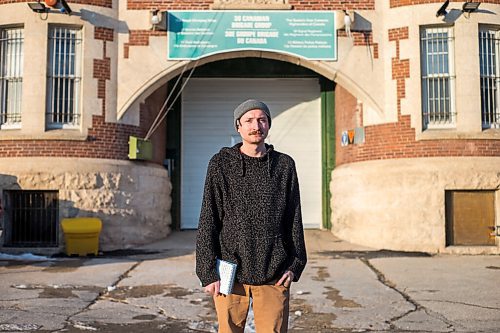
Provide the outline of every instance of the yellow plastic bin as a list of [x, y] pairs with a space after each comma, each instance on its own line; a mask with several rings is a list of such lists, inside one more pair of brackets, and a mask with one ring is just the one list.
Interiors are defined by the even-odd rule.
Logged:
[[85, 256], [89, 254], [97, 255], [99, 246], [99, 235], [102, 228], [102, 221], [98, 218], [83, 217], [79, 218], [66, 218], [62, 220], [61, 224], [65, 239], [66, 245], [66, 255], [74, 255]]

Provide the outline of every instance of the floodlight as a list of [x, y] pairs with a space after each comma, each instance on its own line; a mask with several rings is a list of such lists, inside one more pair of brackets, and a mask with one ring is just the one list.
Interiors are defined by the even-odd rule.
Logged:
[[470, 2], [468, 1], [464, 3], [462, 7], [462, 11], [470, 14], [470, 13], [474, 12], [479, 8], [480, 4], [480, 2]]
[[436, 17], [442, 16], [446, 16], [448, 13], [448, 12], [447, 8], [449, 4], [449, 0], [446, 0], [443, 4], [438, 10], [436, 13]]
[[33, 12], [38, 13], [44, 13], [48, 11], [48, 8], [42, 3], [38, 2], [29, 2], [28, 5]]

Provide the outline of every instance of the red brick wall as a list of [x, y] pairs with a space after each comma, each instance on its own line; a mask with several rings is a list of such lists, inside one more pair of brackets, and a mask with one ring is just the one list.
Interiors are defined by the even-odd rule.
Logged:
[[127, 9], [132, 10], [138, 10], [151, 9], [156, 8], [162, 10], [183, 10], [181, 9], [190, 10], [208, 10], [213, 3], [213, 0], [151, 0], [147, 1], [141, 0], [127, 0]]
[[[373, 34], [370, 32], [365, 34], [360, 32], [351, 32], [351, 34], [353, 41], [353, 45], [356, 46], [369, 46], [373, 47], [373, 55], [372, 55], [374, 59], [378, 59], [379, 57], [379, 52], [378, 43], [374, 43], [373, 40]], [[340, 37], [347, 37], [347, 33], [343, 30], [338, 30], [337, 36]]]
[[[474, 139], [427, 140], [415, 141], [415, 131], [410, 125], [410, 116], [407, 115], [403, 116], [399, 115], [397, 123], [369, 126], [365, 127], [365, 143], [357, 145], [349, 145], [345, 147], [341, 147], [337, 144], [336, 161], [336, 165], [371, 160], [376, 160], [398, 158], [402, 158], [468, 156], [500, 156], [500, 145], [498, 140], [472, 140]], [[341, 124], [336, 125], [341, 128], [346, 128]]]
[[[71, 8], [71, 4], [90, 5], [102, 7], [112, 8], [112, 0], [73, 0], [71, 1], [67, 1], [68, 4]], [[31, 1], [21, 0], [0, 0], [0, 5], [5, 4], [16, 3], [29, 2]]]
[[340, 0], [324, 1], [326, 0], [311, 1], [289, 0], [289, 4], [292, 5], [295, 10], [340, 10], [344, 9], [349, 10], [371, 10], [375, 9], [375, 0], [348, 0], [344, 1]]
[[[388, 41], [396, 43], [396, 53], [392, 60], [392, 79], [397, 81], [396, 89], [398, 122], [365, 127], [365, 142], [361, 144], [353, 144], [343, 147], [339, 143], [343, 131], [352, 130], [358, 126], [362, 126], [362, 110], [358, 110], [357, 100], [345, 89], [337, 85], [335, 95], [336, 132], [337, 136], [336, 149], [336, 164], [339, 165], [361, 161], [398, 158], [435, 157], [456, 156], [500, 156], [500, 144], [498, 140], [474, 140], [470, 139], [430, 140], [416, 141], [415, 129], [411, 128], [411, 117], [407, 115], [401, 115], [401, 99], [406, 97], [405, 79], [410, 77], [409, 60], [400, 58], [400, 40], [407, 39], [409, 34], [409, 27], [403, 27], [388, 30]], [[356, 117], [361, 117], [361, 121], [357, 122]]]
[[388, 33], [389, 37], [389, 41], [396, 41], [396, 57], [392, 57], [392, 79], [397, 81], [397, 110], [399, 115], [401, 112], [401, 99], [405, 98], [406, 94], [405, 87], [405, 79], [410, 77], [410, 66], [409, 59], [400, 59], [400, 40], [404, 39], [408, 39], [409, 33], [409, 27], [403, 27], [401, 28], [389, 29]]
[[[396, 53], [392, 60], [392, 78], [397, 81], [397, 100], [398, 122], [365, 127], [365, 143], [340, 147], [340, 133], [344, 130], [353, 129], [357, 126], [362, 126], [362, 109], [358, 106], [356, 98], [340, 86], [336, 87], [336, 116], [337, 146], [336, 165], [360, 161], [381, 159], [442, 156], [500, 156], [500, 145], [497, 140], [433, 140], [415, 141], [415, 131], [410, 124], [410, 115], [401, 115], [400, 100], [405, 97], [405, 79], [409, 77], [409, 59], [400, 59], [400, 40], [408, 38], [408, 26], [389, 30], [388, 40], [396, 43]], [[98, 81], [97, 95], [102, 101], [103, 108], [100, 116], [93, 116], [87, 140], [0, 140], [0, 157], [43, 156], [79, 157], [128, 159], [128, 135], [143, 137], [153, 118], [153, 113], [145, 105], [141, 105], [140, 114], [140, 127], [105, 122], [106, 83], [111, 77], [110, 59], [107, 55], [107, 43], [114, 41], [114, 30], [96, 27], [94, 33], [94, 38], [103, 42], [103, 58], [94, 59], [93, 77]], [[347, 9], [353, 10], [374, 9], [374, 1], [295, 1], [291, 0], [290, 4], [297, 10], [306, 9], [330, 10]], [[158, 8], [166, 10], [173, 9], [182, 9], [207, 10], [213, 1], [197, 1], [193, 0], [177, 1], [148, 1], [128, 0], [127, 5], [129, 9], [143, 9]], [[129, 43], [125, 45], [125, 57], [128, 57], [128, 49], [130, 45], [148, 45], [150, 35], [160, 36], [167, 33], [147, 30], [131, 30]], [[369, 44], [374, 46], [374, 58], [378, 58], [378, 44], [374, 44], [370, 33], [367, 40], [363, 34], [353, 33], [354, 45], [365, 45]], [[441, 3], [441, 0], [401, 1], [391, 0], [390, 5], [394, 7], [425, 3]], [[111, 7], [111, 0], [94, 1], [76, 0], [68, 3], [75, 3]], [[7, 0], [0, 0], [1, 4], [27, 1]], [[500, 0], [489, 0], [483, 2], [500, 3]]]
[[111, 77], [111, 60], [107, 55], [106, 51], [107, 43], [114, 41], [114, 30], [100, 27], [95, 27], [94, 32], [94, 39], [102, 41], [103, 45], [103, 53], [101, 59], [94, 59], [93, 74], [93, 78], [98, 80], [97, 97], [102, 99], [102, 114], [98, 116], [94, 115], [92, 118], [92, 124], [88, 131], [87, 140], [0, 140], [0, 157], [25, 157], [40, 156], [63, 157], [77, 157], [123, 159], [128, 159], [128, 140], [130, 135], [144, 137], [146, 133], [146, 129], [152, 121], [149, 113], [145, 106], [141, 104], [140, 115], [140, 127], [115, 123], [110, 123], [105, 121], [106, 91], [106, 83]]
[[[115, 123], [106, 122], [103, 115], [92, 117], [92, 126], [88, 131], [87, 140], [0, 140], [0, 157], [33, 157], [38, 156], [100, 158], [128, 160], [128, 141], [130, 135], [144, 138], [148, 129], [156, 115], [155, 113], [148, 109], [143, 103], [140, 107], [140, 127]], [[153, 146], [164, 145], [164, 140], [162, 130], [164, 131], [164, 124], [157, 135], [153, 136]], [[160, 154], [156, 154], [155, 161], [161, 163], [164, 157]]]
[[124, 44], [124, 58], [129, 58], [129, 50], [130, 46], [149, 46], [149, 36], [167, 36], [167, 32], [163, 31], [141, 30], [129, 30], [129, 42]]
[[342, 131], [354, 129], [357, 125], [356, 117], [362, 117], [362, 110], [358, 111], [360, 115], [356, 115], [357, 107], [357, 99], [342, 87], [337, 85], [335, 91], [336, 142], [336, 166], [344, 164], [363, 161], [398, 158], [437, 157], [462, 156], [500, 156], [500, 140], [475, 140], [471, 139], [427, 140], [416, 141], [415, 130], [411, 127], [409, 115], [398, 115], [398, 122], [365, 127], [365, 143], [359, 144], [353, 144], [343, 147], [339, 144]]
[[[343, 131], [350, 130], [362, 125], [362, 114], [357, 114], [357, 99], [344, 88], [337, 84], [335, 88], [335, 125], [336, 141], [335, 145], [336, 153], [336, 165], [343, 164], [345, 160], [349, 157], [348, 150], [344, 147], [341, 146], [341, 136]], [[359, 123], [357, 119], [361, 120]]]
[[114, 33], [113, 29], [106, 28], [100, 27], [95, 27], [94, 34], [94, 39], [103, 41], [103, 59], [94, 59], [93, 78], [98, 79], [98, 86], [97, 97], [102, 99], [102, 111], [105, 115], [106, 95], [106, 81], [111, 79], [111, 59], [107, 55], [106, 46], [107, 48], [107, 42], [113, 42], [114, 38]]
[[[445, 2], [442, 0], [390, 0], [390, 6], [391, 8], [396, 7], [409, 6], [423, 4], [435, 3], [439, 3], [441, 4]], [[485, 3], [500, 4], [500, 0], [483, 0], [479, 2]], [[458, 2], [462, 3], [465, 1], [461, 0], [453, 0], [450, 2]], [[438, 6], [436, 10], [439, 8]]]
[[[150, 129], [166, 99], [169, 94], [168, 90], [164, 89], [158, 89], [146, 98], [145, 103], [141, 105], [141, 122], [146, 130]], [[167, 133], [166, 120], [163, 120], [153, 133], [152, 131], [150, 138], [153, 146], [153, 157], [152, 161], [162, 165], [165, 158], [167, 138]], [[144, 137], [148, 133], [144, 133]]]
[[94, 39], [99, 40], [108, 41], [110, 42], [114, 41], [114, 30], [109, 28], [101, 27], [95, 27], [94, 32]]
[[[297, 10], [305, 10], [309, 9], [318, 10], [337, 10], [341, 9], [354, 10], [371, 10], [375, 9], [375, 0], [358, 0], [344, 1], [340, 0], [330, 1], [325, 0], [311, 1], [290, 0], [289, 3]], [[157, 8], [163, 10], [183, 9], [202, 10], [209, 9], [210, 5], [213, 4], [213, 0], [151, 0], [147, 1], [141, 0], [127, 0], [127, 8], [132, 10], [137, 9], [148, 9]], [[434, 3], [443, 3], [443, 0], [390, 0], [390, 8], [397, 7]], [[74, 0], [67, 1], [69, 5], [73, 4], [90, 5], [102, 7], [112, 8], [112, 0]], [[4, 4], [30, 2], [27, 0], [0, 0], [0, 5]], [[482, 3], [500, 4], [500, 0], [481, 0]], [[452, 0], [452, 2], [458, 2], [463, 3], [463, 0]]]
[[89, 130], [87, 140], [83, 141], [65, 140], [4, 140], [0, 141], [0, 157], [33, 157], [37, 156], [52, 157], [74, 157], [97, 158], [122, 159], [128, 159], [128, 139], [129, 135], [141, 136], [143, 132], [138, 127], [105, 122], [103, 116], [93, 116], [92, 126]]
[[[151, 0], [147, 1], [141, 0], [127, 0], [127, 8], [130, 10], [139, 10], [156, 8], [162, 10], [208, 10], [214, 1], [210, 0]], [[294, 10], [339, 10], [343, 9], [352, 10], [371, 10], [375, 9], [375, 0], [345, 0], [347, 1], [337, 0], [331, 1], [325, 0], [309, 1], [289, 0], [289, 4], [292, 5]]]

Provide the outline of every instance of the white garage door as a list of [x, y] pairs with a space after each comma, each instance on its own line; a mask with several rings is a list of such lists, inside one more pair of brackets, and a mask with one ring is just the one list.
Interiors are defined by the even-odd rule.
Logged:
[[196, 78], [189, 81], [182, 94], [181, 191], [181, 229], [197, 229], [207, 165], [211, 157], [223, 147], [239, 142], [240, 138], [233, 125], [233, 109], [245, 99], [254, 98], [264, 101], [269, 107], [272, 115], [272, 125], [267, 142], [274, 145], [275, 150], [288, 154], [295, 159], [300, 186], [303, 220], [305, 228], [320, 228], [322, 219], [321, 190], [321, 150], [320, 87], [317, 79], [232, 79]]

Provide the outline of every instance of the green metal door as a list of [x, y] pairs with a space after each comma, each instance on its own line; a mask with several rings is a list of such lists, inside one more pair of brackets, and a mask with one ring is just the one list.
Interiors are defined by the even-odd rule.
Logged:
[[331, 178], [331, 174], [335, 166], [335, 96], [334, 92], [335, 86], [335, 82], [322, 78], [320, 82], [321, 84], [321, 106], [322, 140], [322, 199], [323, 217], [322, 226], [327, 229], [331, 229], [331, 206], [330, 208], [331, 194], [329, 189]]

